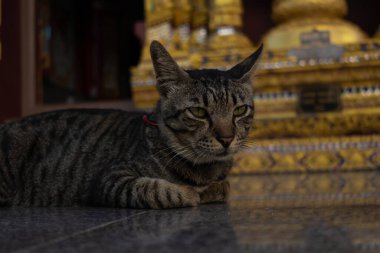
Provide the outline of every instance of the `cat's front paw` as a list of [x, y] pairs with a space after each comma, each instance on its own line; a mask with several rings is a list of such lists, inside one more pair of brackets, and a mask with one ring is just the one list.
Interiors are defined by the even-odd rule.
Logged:
[[185, 185], [181, 185], [173, 184], [168, 182], [162, 184], [161, 187], [156, 194], [154, 201], [155, 202], [151, 207], [160, 209], [165, 208], [171, 208], [188, 207], [192, 207], [196, 206], [200, 204], [200, 196], [198, 192], [193, 187]]
[[201, 203], [222, 202], [224, 202], [228, 200], [230, 189], [230, 185], [228, 181], [221, 181], [219, 182], [214, 182], [209, 185], [207, 189], [200, 193], [200, 199]]
[[200, 196], [199, 194], [193, 187], [189, 186], [180, 186], [180, 192], [179, 190], [178, 195], [177, 197], [182, 200], [180, 201], [179, 202], [180, 206], [189, 206], [193, 207], [199, 205], [200, 203]]

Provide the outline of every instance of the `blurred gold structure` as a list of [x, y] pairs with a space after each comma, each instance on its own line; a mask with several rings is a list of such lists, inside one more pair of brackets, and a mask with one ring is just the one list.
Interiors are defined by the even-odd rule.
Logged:
[[192, 7], [189, 0], [180, 0], [176, 1], [173, 1], [174, 5], [173, 6], [173, 16], [174, 14], [173, 23], [173, 31], [171, 39], [169, 45], [168, 49], [172, 54], [173, 57], [177, 59], [178, 63], [185, 67], [188, 67], [188, 59], [190, 54], [189, 47], [190, 40], [191, 34], [191, 28], [190, 24], [191, 18], [191, 11]]
[[298, 47], [302, 46], [299, 37], [304, 33], [313, 30], [321, 30], [329, 32], [331, 44], [339, 44], [358, 43], [363, 42], [367, 39], [367, 35], [362, 32], [357, 26], [341, 18], [347, 14], [348, 8], [345, 0], [274, 0], [272, 19], [280, 24], [271, 31], [264, 37], [264, 43], [267, 49], [278, 49]]
[[204, 49], [206, 45], [208, 32], [208, 20], [209, 22], [208, 14], [208, 10], [206, 0], [195, 0], [191, 1], [192, 6], [191, 25], [191, 33], [190, 44], [191, 52], [192, 52]]
[[[255, 199], [258, 206], [281, 205], [380, 204], [380, 39], [378, 35], [371, 39], [355, 25], [343, 19], [348, 10], [346, 0], [273, 0], [273, 19], [279, 24], [263, 36], [264, 52], [257, 74], [253, 80], [256, 115], [255, 127], [251, 134], [257, 139], [255, 145], [237, 156], [236, 163], [231, 180], [233, 184], [233, 196], [244, 196], [248, 199]], [[250, 54], [256, 48], [240, 31], [241, 25], [242, 4], [240, 0], [210, 0], [208, 7], [203, 0], [187, 1], [191, 6], [189, 21], [194, 32], [208, 22], [207, 39], [198, 44], [193, 42], [194, 33], [190, 37], [189, 47], [180, 47], [183, 52], [174, 54], [185, 68], [228, 68]], [[151, 65], [144, 60], [134, 73], [133, 87], [135, 104], [141, 108], [152, 108], [158, 99]], [[165, 20], [155, 17], [163, 14], [147, 9], [148, 20]], [[164, 6], [174, 6], [168, 0]], [[170, 37], [166, 37], [164, 42], [172, 41]]]
[[232, 50], [241, 49], [252, 49], [251, 43], [247, 37], [241, 33], [242, 21], [241, 17], [243, 12], [242, 8], [242, 4], [240, 0], [210, 0], [210, 17], [209, 28], [211, 32], [208, 44], [208, 48], [217, 50], [220, 49], [228, 49]]
[[[158, 40], [168, 48], [172, 35], [172, 23], [174, 18], [173, 5], [172, 0], [145, 0], [145, 7], [147, 28], [147, 36], [146, 40], [149, 42], [153, 40]], [[141, 62], [140, 63], [133, 73], [135, 85], [135, 87], [137, 83], [142, 88], [142, 92], [135, 95], [135, 99], [136, 98], [144, 100], [149, 100], [154, 101], [158, 99], [158, 95], [156, 94], [153, 95], [149, 93], [145, 94], [144, 91], [144, 87], [151, 87], [154, 83], [154, 75], [151, 63], [150, 56], [150, 52], [149, 47], [150, 43], [146, 43], [143, 49]]]

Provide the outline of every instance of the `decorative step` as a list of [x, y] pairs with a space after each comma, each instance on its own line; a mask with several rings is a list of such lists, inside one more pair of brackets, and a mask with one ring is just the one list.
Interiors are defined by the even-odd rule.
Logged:
[[379, 170], [380, 166], [380, 135], [369, 135], [367, 136], [351, 136], [315, 138], [300, 138], [265, 140], [259, 140], [255, 141], [252, 147], [238, 154], [235, 158], [235, 166], [232, 173], [236, 175], [249, 174], [267, 174], [284, 173], [325, 172], [336, 171], [341, 172], [346, 171]]

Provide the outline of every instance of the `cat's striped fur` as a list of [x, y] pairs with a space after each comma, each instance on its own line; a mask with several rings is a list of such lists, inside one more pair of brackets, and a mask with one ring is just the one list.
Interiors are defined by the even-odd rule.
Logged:
[[[181, 70], [162, 46], [157, 42], [153, 42], [151, 48], [152, 57], [157, 77], [157, 84], [161, 97], [156, 109], [155, 117], [158, 123], [158, 127], [143, 122], [144, 113], [134, 113], [117, 110], [68, 110], [45, 113], [0, 126], [0, 206], [43, 206], [100, 205], [119, 207], [152, 208], [167, 208], [193, 206], [203, 203], [225, 200], [230, 189], [226, 178], [232, 166], [232, 157], [245, 143], [253, 119], [253, 107], [251, 86], [248, 82], [251, 70], [260, 53], [261, 49], [229, 71], [206, 70], [188, 71]], [[237, 108], [244, 114], [236, 116]]]

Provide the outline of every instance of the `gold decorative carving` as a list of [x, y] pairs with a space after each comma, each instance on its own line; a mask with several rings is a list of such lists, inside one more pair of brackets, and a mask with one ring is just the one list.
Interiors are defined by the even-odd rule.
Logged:
[[380, 166], [380, 135], [369, 135], [367, 136], [356, 136], [328, 137], [318, 138], [314, 137], [297, 139], [293, 138], [287, 138], [271, 140], [257, 140], [251, 148], [239, 154], [235, 158], [235, 166], [232, 173], [237, 175], [246, 174], [261, 174], [294, 173], [340, 171], [348, 171], [377, 170]]
[[380, 60], [374, 59], [367, 62], [349, 63], [335, 63], [322, 65], [302, 66], [286, 67], [274, 69], [264, 69], [265, 62], [262, 63], [262, 67], [255, 77], [254, 84], [256, 88], [264, 89], [284, 87], [292, 87], [302, 85], [332, 84], [336, 84], [344, 82], [359, 82], [365, 80], [380, 80]]
[[[251, 49], [252, 45], [250, 41], [246, 36], [242, 34], [240, 30], [242, 26], [242, 19], [241, 15], [243, 11], [242, 8], [242, 4], [241, 0], [211, 0], [210, 7], [210, 11], [209, 15], [210, 19], [209, 27], [211, 31], [210, 38], [208, 44], [208, 49], [201, 53], [205, 53], [209, 50], [220, 51], [215, 54], [219, 54], [222, 52], [219, 50], [227, 50], [232, 48], [237, 49]], [[213, 55], [213, 52], [210, 53]]]
[[210, 29], [213, 31], [220, 27], [229, 26], [240, 28], [242, 25], [241, 15], [242, 13], [242, 7], [241, 0], [211, 0], [210, 9]]
[[192, 9], [191, 5], [190, 0], [177, 0], [173, 2], [174, 4], [174, 24], [175, 26], [179, 26], [183, 24], [189, 24], [191, 20], [191, 9]]
[[172, 20], [173, 16], [173, 4], [172, 0], [145, 0], [145, 5], [146, 19], [149, 27], [152, 27], [158, 24]]
[[147, 24], [147, 40], [144, 47], [141, 62], [142, 68], [146, 68], [147, 63], [151, 68], [150, 61], [149, 47], [152, 40], [160, 40], [163, 44], [168, 45], [172, 32], [171, 23], [173, 20], [173, 5], [172, 0], [145, 0], [145, 9]]
[[208, 25], [209, 18], [208, 17], [208, 10], [206, 0], [194, 0], [190, 2], [192, 3], [192, 4], [191, 27], [192, 31], [191, 32], [190, 44], [192, 51], [196, 52], [197, 51], [203, 49], [206, 45], [208, 33], [207, 29]]
[[[132, 69], [132, 83], [138, 83], [140, 82], [150, 84], [154, 79], [154, 74], [150, 56], [150, 42], [153, 40], [157, 40], [164, 44], [164, 45], [168, 47], [170, 43], [173, 30], [172, 26], [173, 18], [173, 4], [172, 0], [145, 0], [145, 11], [147, 23], [147, 35], [146, 42], [142, 51], [142, 55], [140, 63], [136, 68]], [[139, 96], [134, 95], [133, 98], [136, 104], [138, 104]], [[134, 93], [135, 91], [135, 87], [132, 87]]]
[[184, 58], [188, 58], [190, 52], [189, 50], [189, 46], [191, 31], [190, 32], [191, 10], [191, 5], [190, 0], [179, 0], [174, 2], [174, 12], [173, 25], [174, 23], [173, 30], [173, 34], [170, 41], [168, 49], [171, 53], [173, 57], [177, 59]]
[[289, 118], [257, 119], [254, 124], [254, 129], [252, 132], [252, 136], [257, 139], [291, 138], [308, 137], [340, 136], [356, 134], [364, 135], [367, 134], [380, 134], [380, 108], [377, 110], [371, 109], [366, 112], [362, 110], [356, 113], [324, 113], [312, 117], [308, 116], [300, 116]]
[[209, 19], [208, 18], [208, 10], [206, 0], [195, 0], [191, 1], [193, 8], [192, 6], [193, 13], [192, 11], [191, 25], [193, 29], [199, 28], [200, 27], [207, 26], [208, 24]]

